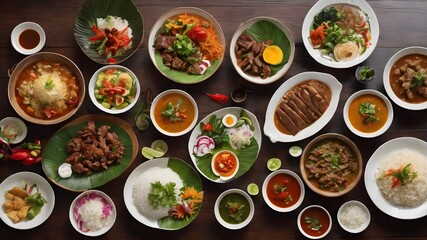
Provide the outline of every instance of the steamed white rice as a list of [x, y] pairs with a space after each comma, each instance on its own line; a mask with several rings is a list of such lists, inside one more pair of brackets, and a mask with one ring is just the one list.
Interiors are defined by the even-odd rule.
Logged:
[[168, 212], [169, 208], [161, 207], [154, 209], [150, 204], [148, 199], [148, 195], [151, 190], [151, 183], [154, 183], [158, 181], [163, 185], [172, 182], [176, 183], [175, 189], [175, 193], [178, 201], [180, 190], [183, 186], [183, 182], [177, 173], [169, 168], [163, 168], [155, 166], [157, 167], [152, 167], [143, 172], [136, 180], [133, 189], [132, 195], [134, 204], [140, 213], [146, 217], [155, 220], [168, 216]]
[[[405, 207], [415, 207], [424, 203], [427, 198], [427, 158], [419, 153], [408, 149], [404, 149], [391, 152], [387, 159], [380, 163], [377, 176], [376, 175], [377, 185], [382, 195], [387, 201], [394, 205]], [[405, 166], [410, 163], [412, 170], [416, 172], [417, 176], [411, 183], [398, 187], [392, 188], [392, 177], [384, 178], [386, 179], [381, 178], [381, 174], [390, 169], [397, 169], [402, 166]]]

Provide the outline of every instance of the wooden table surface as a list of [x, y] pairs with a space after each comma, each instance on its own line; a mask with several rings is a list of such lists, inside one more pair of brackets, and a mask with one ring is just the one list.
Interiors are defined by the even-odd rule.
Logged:
[[[366, 88], [375, 89], [385, 93], [382, 81], [382, 73], [388, 59], [397, 51], [408, 46], [426, 46], [427, 33], [425, 26], [427, 19], [427, 2], [423, 0], [376, 0], [368, 1], [376, 13], [380, 27], [379, 43], [373, 53], [363, 64], [373, 66], [376, 72], [376, 79], [363, 86], [354, 79], [355, 67], [344, 69], [333, 69], [321, 65], [311, 58], [304, 47], [301, 37], [301, 28], [305, 16], [316, 0], [265, 0], [261, 1], [221, 0], [210, 1], [134, 0], [144, 19], [144, 40], [138, 51], [122, 64], [135, 72], [144, 90], [149, 87], [155, 95], [169, 88], [183, 89], [194, 97], [199, 107], [199, 120], [214, 111], [233, 104], [221, 105], [210, 100], [205, 96], [205, 92], [216, 92], [228, 94], [232, 88], [243, 87], [253, 92], [241, 106], [256, 114], [260, 124], [264, 125], [266, 107], [274, 91], [290, 77], [305, 71], [318, 71], [332, 74], [344, 85], [337, 110], [331, 121], [319, 132], [312, 137], [295, 143], [303, 147], [314, 137], [323, 133], [334, 132], [344, 134], [355, 142], [361, 151], [365, 165], [372, 154], [381, 144], [398, 137], [409, 136], [427, 140], [427, 130], [426, 111], [408, 111], [394, 104], [394, 120], [389, 130], [380, 137], [369, 139], [360, 138], [349, 131], [343, 121], [342, 110], [346, 99], [354, 92]], [[111, 230], [99, 238], [110, 239], [303, 239], [297, 227], [296, 218], [301, 209], [312, 204], [320, 204], [329, 210], [333, 218], [333, 227], [326, 239], [423, 239], [427, 237], [426, 218], [411, 220], [401, 220], [388, 216], [377, 208], [367, 194], [363, 178], [353, 191], [341, 197], [331, 199], [319, 196], [307, 188], [305, 200], [298, 209], [290, 213], [278, 213], [267, 207], [260, 194], [253, 198], [256, 210], [253, 220], [245, 229], [234, 231], [226, 230], [215, 220], [213, 209], [214, 202], [221, 192], [231, 188], [246, 189], [247, 183], [254, 182], [260, 186], [269, 172], [265, 165], [268, 158], [277, 157], [282, 159], [284, 168], [299, 172], [299, 159], [290, 157], [288, 150], [292, 143], [273, 143], [263, 134], [262, 145], [257, 161], [247, 173], [234, 181], [224, 184], [216, 184], [202, 177], [205, 196], [201, 211], [193, 223], [179, 231], [164, 231], [146, 227], [133, 218], [126, 208], [123, 199], [123, 189], [125, 181], [133, 169], [146, 160], [139, 153], [133, 163], [121, 176], [99, 188], [111, 196], [116, 205], [118, 214], [115, 224]], [[243, 80], [232, 67], [227, 48], [223, 64], [211, 79], [195, 85], [180, 85], [165, 78], [156, 70], [148, 56], [147, 46], [149, 31], [156, 20], [166, 11], [179, 6], [192, 6], [201, 8], [212, 14], [221, 25], [228, 44], [240, 23], [250, 18], [261, 16], [275, 17], [289, 27], [295, 40], [296, 50], [293, 64], [283, 78], [269, 85], [256, 85]], [[46, 44], [42, 51], [56, 52], [67, 56], [77, 64], [83, 73], [87, 83], [91, 76], [101, 65], [90, 60], [79, 48], [74, 38], [73, 31], [74, 20], [84, 0], [43, 0], [37, 1], [16, 0], [3, 2], [0, 29], [0, 119], [10, 116], [18, 116], [9, 103], [7, 95], [8, 78], [7, 70], [24, 58], [11, 47], [10, 33], [17, 24], [26, 21], [35, 21], [44, 28], [47, 38]], [[16, 230], [0, 222], [0, 239], [78, 239], [83, 237], [73, 229], [68, 218], [69, 206], [78, 193], [67, 191], [52, 184], [57, 200], [52, 214], [42, 225], [30, 230]], [[369, 209], [372, 215], [372, 220], [368, 228], [360, 234], [350, 234], [341, 229], [336, 219], [337, 209], [345, 202], [352, 199], [362, 201]], [[181, 158], [191, 164], [187, 144], [190, 134], [175, 138], [163, 136], [152, 127], [144, 132], [136, 130], [133, 119], [140, 102], [132, 110], [119, 116], [131, 123], [139, 142], [140, 147], [149, 145], [154, 139], [164, 139], [169, 145], [167, 156]], [[26, 140], [40, 138], [44, 144], [63, 125], [80, 116], [102, 112], [96, 108], [86, 95], [83, 107], [69, 120], [59, 124], [48, 126], [37, 125], [27, 122], [29, 133]], [[0, 181], [17, 172], [32, 171], [45, 177], [40, 164], [27, 167], [18, 162], [4, 161], [0, 163]]]

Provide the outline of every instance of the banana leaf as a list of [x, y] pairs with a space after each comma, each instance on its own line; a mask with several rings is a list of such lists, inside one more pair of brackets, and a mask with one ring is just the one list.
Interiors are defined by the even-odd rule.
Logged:
[[[77, 119], [58, 130], [51, 138], [45, 147], [43, 152], [42, 165], [43, 170], [48, 178], [54, 183], [63, 188], [73, 191], [83, 191], [101, 186], [121, 175], [121, 174], [133, 161], [136, 156], [138, 149], [138, 144], [136, 136], [128, 123], [121, 119], [116, 117], [101, 115], [88, 115]], [[110, 131], [115, 132], [124, 146], [124, 150], [123, 157], [119, 164], [110, 165], [108, 170], [96, 172], [89, 176], [82, 176], [74, 173], [70, 178], [61, 178], [58, 173], [58, 168], [68, 156], [66, 149], [67, 142], [75, 136], [77, 132], [85, 128], [89, 120], [94, 120], [97, 128], [102, 125], [107, 125], [111, 127]]]
[[[168, 167], [174, 171], [179, 174], [180, 178], [184, 181], [185, 186], [193, 187], [199, 191], [203, 191], [201, 180], [199, 176], [196, 172], [192, 167], [182, 160], [173, 158], [169, 158]], [[201, 208], [201, 203], [195, 213], [187, 219], [178, 220], [171, 217], [166, 217], [158, 220], [158, 224], [160, 228], [165, 229], [181, 229], [189, 224], [195, 219], [199, 212]]]
[[291, 51], [291, 47], [289, 39], [286, 36], [281, 29], [271, 22], [267, 20], [260, 20], [251, 26], [243, 32], [252, 36], [256, 42], [263, 42], [267, 40], [272, 40], [274, 45], [280, 47], [283, 52], [283, 59], [281, 63], [276, 65], [270, 65], [272, 72], [272, 76], [276, 74], [279, 70], [283, 68], [285, 64], [289, 61]]
[[120, 17], [127, 20], [132, 31], [132, 43], [131, 48], [127, 50], [120, 56], [116, 56], [117, 63], [123, 62], [125, 60], [137, 51], [143, 40], [143, 18], [138, 10], [132, 0], [87, 0], [82, 6], [75, 20], [74, 27], [74, 35], [77, 42], [81, 49], [89, 58], [98, 63], [105, 64], [110, 64], [105, 55], [100, 56], [92, 44], [88, 39], [94, 35], [91, 27], [96, 24], [96, 18], [104, 18], [108, 15]]

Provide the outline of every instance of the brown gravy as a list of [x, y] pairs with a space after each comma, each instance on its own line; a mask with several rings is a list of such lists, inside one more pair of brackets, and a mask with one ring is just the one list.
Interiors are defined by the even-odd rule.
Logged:
[[40, 36], [37, 31], [36, 31], [32, 29], [26, 29], [28, 30], [24, 30], [19, 36], [19, 44], [25, 49], [32, 49], [36, 47], [39, 44], [40, 40]]

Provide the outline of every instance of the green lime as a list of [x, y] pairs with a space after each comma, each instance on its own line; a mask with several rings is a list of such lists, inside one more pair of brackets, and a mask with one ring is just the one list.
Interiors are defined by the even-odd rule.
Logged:
[[164, 154], [168, 151], [168, 147], [167, 143], [163, 140], [161, 139], [160, 139], [153, 141], [153, 143], [151, 144], [151, 148], [155, 150], [163, 153]]
[[259, 188], [257, 184], [255, 183], [250, 183], [250, 185], [249, 183], [247, 187], [247, 191], [250, 195], [254, 195], [254, 196], [258, 194], [259, 192]]
[[140, 130], [145, 130], [149, 127], [150, 123], [149, 124], [150, 119], [148, 115], [144, 113], [139, 113], [135, 119], [136, 127]]
[[244, 120], [246, 123], [247, 124], [250, 126], [252, 126], [252, 122], [250, 118], [248, 117], [240, 117], [239, 120]]
[[299, 157], [302, 153], [302, 148], [298, 146], [292, 146], [291, 148], [290, 146], [289, 152], [292, 157]]
[[153, 149], [148, 147], [143, 147], [141, 153], [142, 151], [142, 155], [148, 159], [151, 159], [161, 157], [165, 154], [164, 153]]
[[267, 167], [270, 171], [274, 171], [280, 168], [281, 166], [281, 160], [278, 158], [272, 158], [267, 161]]

